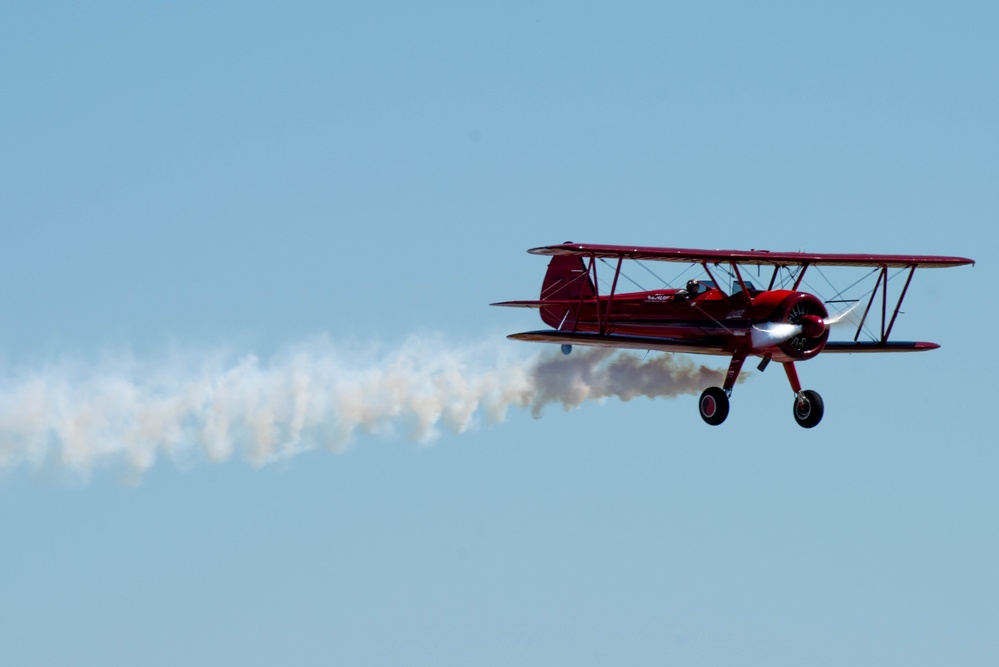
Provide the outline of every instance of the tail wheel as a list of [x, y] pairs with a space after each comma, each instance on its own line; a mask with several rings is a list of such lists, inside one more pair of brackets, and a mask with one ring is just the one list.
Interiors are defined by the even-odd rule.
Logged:
[[816, 392], [812, 390], [803, 390], [800, 394], [795, 397], [793, 408], [794, 417], [799, 426], [806, 428], [811, 428], [817, 425], [822, 419], [824, 412], [824, 406], [821, 396]]
[[729, 412], [729, 398], [723, 389], [719, 387], [709, 387], [700, 395], [699, 406], [700, 415], [705, 422], [711, 425], [718, 425], [724, 422]]

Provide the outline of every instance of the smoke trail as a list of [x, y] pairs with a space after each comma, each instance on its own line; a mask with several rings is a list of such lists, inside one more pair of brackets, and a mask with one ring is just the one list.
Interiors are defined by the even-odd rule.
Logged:
[[552, 403], [561, 403], [566, 410], [575, 408], [585, 401], [614, 397], [627, 401], [638, 396], [657, 398], [699, 393], [708, 386], [723, 384], [725, 372], [695, 364], [686, 357], [660, 354], [645, 360], [633, 353], [619, 352], [604, 347], [574, 351], [569, 358], [549, 352], [537, 359], [531, 368], [532, 390], [529, 405], [533, 416], [540, 417], [543, 408]]
[[606, 398], [667, 397], [696, 392], [711, 384], [721, 384], [723, 372], [701, 367], [682, 357], [656, 355], [647, 360], [630, 353], [581, 349], [566, 357], [547, 347], [534, 350], [492, 342], [456, 347], [440, 340], [413, 337], [394, 349], [345, 350], [326, 339], [295, 345], [265, 363], [252, 354], [238, 358], [223, 354], [175, 356], [164, 361], [143, 363], [127, 358], [97, 365], [55, 364], [0, 379], [0, 470], [28, 466], [36, 469], [50, 466], [86, 475], [99, 466], [124, 466], [136, 480], [161, 457], [180, 463], [206, 458], [219, 463], [238, 455], [257, 467], [321, 446], [340, 452], [360, 433], [390, 436], [401, 435], [425, 444], [445, 430], [460, 434], [477, 425], [504, 421], [510, 408], [524, 408], [538, 418], [546, 406], [557, 403], [570, 410], [586, 401]]

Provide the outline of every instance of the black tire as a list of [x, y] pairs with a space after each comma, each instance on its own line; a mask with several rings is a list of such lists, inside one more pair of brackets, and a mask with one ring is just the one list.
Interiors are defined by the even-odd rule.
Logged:
[[724, 390], [719, 387], [709, 387], [702, 392], [699, 401], [699, 407], [700, 415], [705, 422], [710, 425], [719, 425], [724, 422], [728, 415], [729, 411], [729, 399]]
[[811, 428], [817, 425], [822, 419], [824, 412], [824, 405], [821, 396], [816, 392], [812, 390], [803, 390], [800, 397], [795, 397], [793, 408], [794, 417], [799, 426], [806, 428]]

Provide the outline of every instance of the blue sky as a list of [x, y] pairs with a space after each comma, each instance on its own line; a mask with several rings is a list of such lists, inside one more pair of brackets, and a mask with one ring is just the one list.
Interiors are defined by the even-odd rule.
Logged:
[[[710, 429], [697, 416], [695, 398], [589, 402], [570, 412], [550, 405], [539, 420], [515, 408], [500, 425], [479, 417], [463, 434], [446, 431], [427, 445], [395, 433], [356, 433], [346, 451], [310, 450], [258, 467], [240, 446], [224, 463], [164, 453], [138, 478], [111, 464], [79, 476], [52, 459], [8, 466], [0, 477], [0, 522], [5, 536], [0, 579], [0, 655], [4, 664], [191, 664], [690, 665], [994, 664], [999, 530], [991, 388], [996, 365], [982, 348], [998, 321], [988, 302], [994, 284], [999, 177], [997, 11], [988, 3], [841, 3], [834, 6], [526, 3], [489, 7], [452, 3], [139, 4], [5, 3], [0, 9], [0, 290], [4, 304], [0, 362], [6, 393], [56, 368], [85, 396], [93, 376], [127, 367], [132, 378], [217, 356], [232, 364], [255, 354], [264, 370], [317, 339], [359, 365], [373, 348], [388, 358], [413, 340], [435, 339], [440, 347], [524, 358], [536, 351], [503, 335], [540, 326], [532, 312], [489, 308], [490, 302], [536, 296], [546, 263], [525, 249], [564, 241], [693, 247], [962, 255], [978, 266], [917, 274], [896, 330], [899, 338], [937, 341], [942, 349], [919, 355], [823, 357], [799, 366], [803, 384], [826, 398], [826, 419], [810, 432], [794, 425], [786, 379], [772, 369], [737, 387], [728, 422]], [[5, 411], [0, 455], [23, 451]]]

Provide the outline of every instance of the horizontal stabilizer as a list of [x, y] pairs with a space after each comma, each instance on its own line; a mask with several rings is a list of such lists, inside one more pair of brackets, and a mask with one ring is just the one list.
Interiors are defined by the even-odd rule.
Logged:
[[560, 300], [558, 299], [536, 300], [519, 300], [491, 303], [491, 306], [531, 308], [535, 309], [552, 306], [573, 307], [579, 305], [579, 299]]
[[822, 353], [878, 353], [901, 352], [912, 352], [932, 350], [941, 347], [937, 344], [930, 342], [897, 341], [883, 342], [853, 342], [831, 341], [826, 343]]
[[527, 308], [540, 308], [548, 304], [544, 301], [532, 300], [513, 300], [515, 301], [510, 301], [491, 303], [490, 306], [493, 306]]

